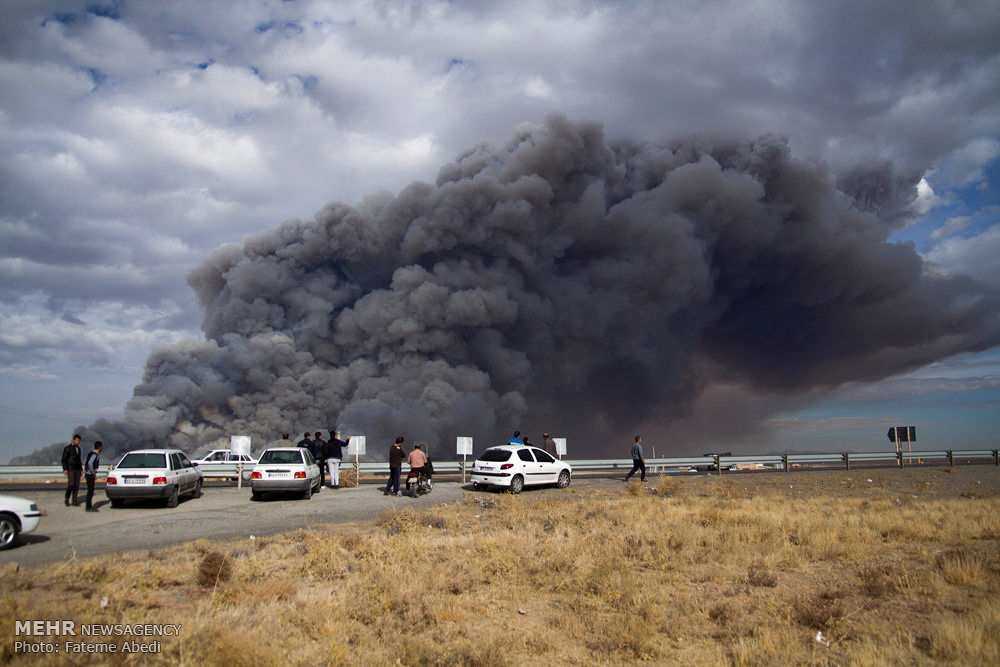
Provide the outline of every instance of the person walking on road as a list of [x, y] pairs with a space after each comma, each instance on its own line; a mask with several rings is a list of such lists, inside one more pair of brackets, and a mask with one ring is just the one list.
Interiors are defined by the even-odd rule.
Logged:
[[324, 440], [321, 431], [315, 432], [314, 454], [314, 458], [319, 467], [321, 480], [321, 485], [326, 485], [325, 479], [328, 453], [328, 443]]
[[401, 466], [407, 457], [406, 451], [402, 449], [404, 438], [400, 435], [389, 449], [389, 459], [390, 473], [388, 482], [384, 490], [384, 495], [392, 495], [399, 496]]
[[80, 506], [78, 496], [80, 485], [80, 480], [83, 470], [82, 459], [80, 448], [81, 437], [78, 433], [73, 435], [71, 443], [65, 447], [62, 453], [62, 465], [63, 471], [67, 476], [67, 485], [65, 497], [65, 505], [69, 507], [71, 497], [73, 506]]
[[341, 431], [330, 432], [330, 439], [328, 442], [328, 450], [327, 465], [329, 470], [330, 484], [331, 488], [339, 488], [339, 469], [343, 456], [343, 448], [348, 446], [348, 442], [341, 439]]
[[631, 453], [633, 461], [633, 469], [625, 476], [625, 481], [628, 481], [637, 470], [641, 470], [640, 481], [644, 481], [645, 477], [645, 466], [642, 445], [642, 437], [637, 435], [631, 449]]
[[95, 487], [96, 477], [100, 464], [100, 455], [103, 447], [102, 442], [99, 440], [94, 443], [94, 448], [88, 455], [84, 467], [84, 474], [87, 490], [85, 504], [85, 511], [90, 512], [100, 511], [93, 506], [93, 498]]

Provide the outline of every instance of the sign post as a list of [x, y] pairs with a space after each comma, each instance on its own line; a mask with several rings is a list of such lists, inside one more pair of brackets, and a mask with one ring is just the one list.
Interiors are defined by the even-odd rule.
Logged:
[[911, 443], [916, 442], [916, 437], [915, 426], [898, 426], [896, 427], [890, 427], [887, 436], [891, 442], [895, 443], [895, 448], [897, 453], [902, 452], [901, 447], [903, 442], [907, 442], [907, 451], [911, 451]]
[[466, 456], [471, 456], [473, 453], [473, 438], [460, 436], [456, 438], [456, 453], [462, 455], [462, 484], [466, 484]]
[[238, 489], [242, 489], [243, 469], [243, 455], [250, 456], [251, 448], [251, 436], [231, 436], [230, 451], [231, 457], [236, 457], [238, 462]]
[[555, 442], [556, 452], [561, 460], [566, 454], [567, 448], [567, 438], [553, 438], [554, 444]]
[[358, 486], [360, 486], [360, 475], [359, 456], [366, 453], [366, 436], [362, 435], [357, 436], [349, 436], [348, 445], [348, 450], [347, 455], [349, 456], [353, 455], [355, 459], [355, 469], [357, 478]]

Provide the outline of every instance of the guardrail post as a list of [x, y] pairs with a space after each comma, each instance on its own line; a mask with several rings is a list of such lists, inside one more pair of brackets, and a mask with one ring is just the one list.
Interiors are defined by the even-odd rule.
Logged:
[[903, 453], [904, 452], [900, 451], [896, 453], [898, 466], [899, 468], [903, 468], [904, 467], [903, 458]]
[[992, 453], [994, 458], [994, 462], [995, 466], [1000, 466], [1000, 450], [992, 450]]
[[722, 474], [721, 463], [721, 458], [718, 454], [713, 456], [717, 472], [720, 476]]
[[782, 457], [782, 462], [785, 473], [789, 472], [790, 468], [787, 454], [783, 454]]
[[846, 470], [850, 470], [850, 457], [849, 453], [843, 453], [842, 456], [843, 462], [844, 460]]
[[949, 467], [954, 467], [953, 452], [952, 450], [947, 450], [947, 454], [949, 463]]

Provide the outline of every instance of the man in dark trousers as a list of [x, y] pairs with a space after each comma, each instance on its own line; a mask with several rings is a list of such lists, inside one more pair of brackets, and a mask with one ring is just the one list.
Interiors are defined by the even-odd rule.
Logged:
[[389, 456], [390, 476], [384, 491], [384, 495], [392, 495], [399, 496], [400, 475], [402, 463], [407, 459], [407, 452], [401, 448], [405, 438], [399, 436], [389, 449]]
[[72, 505], [79, 506], [78, 495], [83, 466], [80, 448], [81, 437], [78, 433], [73, 435], [71, 443], [65, 447], [62, 453], [62, 465], [63, 471], [67, 476], [67, 485], [65, 497], [65, 505], [69, 506], [71, 497], [72, 497]]
[[97, 472], [100, 465], [100, 456], [102, 449], [102, 441], [97, 440], [94, 444], [94, 449], [88, 455], [84, 467], [84, 475], [87, 488], [86, 499], [85, 503], [87, 512], [95, 512], [100, 511], [93, 506], [93, 498]]
[[638, 470], [641, 470], [640, 481], [644, 481], [645, 475], [645, 466], [642, 445], [642, 437], [637, 435], [631, 449], [631, 453], [633, 461], [633, 469], [625, 476], [625, 481], [628, 481], [633, 474]]
[[341, 439], [341, 432], [330, 432], [330, 440], [328, 441], [327, 464], [329, 470], [330, 482], [331, 488], [339, 488], [339, 470], [343, 455], [343, 448], [348, 446], [348, 442]]
[[321, 485], [326, 485], [325, 479], [327, 458], [328, 454], [328, 443], [324, 440], [321, 432], [317, 431], [315, 434], [314, 448], [313, 450], [314, 458], [319, 467], [321, 480]]

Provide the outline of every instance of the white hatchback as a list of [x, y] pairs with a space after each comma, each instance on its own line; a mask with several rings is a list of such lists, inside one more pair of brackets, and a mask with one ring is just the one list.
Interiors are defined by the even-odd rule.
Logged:
[[42, 513], [34, 502], [19, 497], [4, 495], [0, 495], [0, 549], [6, 549], [12, 546], [17, 540], [20, 534], [33, 531], [39, 523]]
[[201, 497], [203, 476], [180, 449], [147, 449], [128, 452], [108, 473], [105, 489], [112, 507], [121, 507], [126, 499], [165, 499], [168, 507], [177, 507], [180, 495], [189, 494], [193, 497]]
[[322, 479], [319, 468], [308, 449], [297, 447], [266, 449], [261, 455], [251, 474], [252, 500], [260, 500], [263, 493], [274, 492], [297, 492], [302, 494], [304, 499], [309, 499], [313, 493], [320, 491]]
[[543, 450], [529, 446], [508, 444], [489, 448], [482, 453], [473, 464], [471, 479], [474, 489], [491, 486], [508, 488], [513, 493], [520, 493], [525, 486], [553, 484], [561, 488], [568, 486], [571, 479], [572, 470], [569, 464], [555, 458]]

